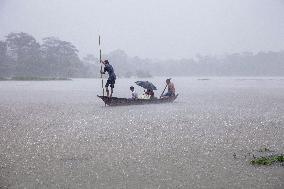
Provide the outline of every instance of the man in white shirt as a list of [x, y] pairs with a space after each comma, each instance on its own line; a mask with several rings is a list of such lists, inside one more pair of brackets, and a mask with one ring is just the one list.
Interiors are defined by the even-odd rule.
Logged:
[[138, 99], [138, 95], [135, 91], [133, 86], [131, 86], [130, 89], [132, 92], [132, 99]]

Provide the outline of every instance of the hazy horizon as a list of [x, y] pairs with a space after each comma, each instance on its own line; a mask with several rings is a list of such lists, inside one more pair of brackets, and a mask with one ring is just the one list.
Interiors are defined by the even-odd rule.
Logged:
[[[182, 188], [263, 188], [268, 189], [283, 188], [284, 184], [284, 115], [284, 0], [115, 0], [0, 0], [0, 168], [0, 188]], [[102, 35], [102, 57], [99, 53], [98, 34]], [[137, 81], [147, 81], [153, 84], [145, 83], [137, 85]], [[110, 65], [101, 62], [107, 59]]]
[[118, 49], [124, 50], [130, 56], [138, 56], [142, 58], [167, 59], [193, 58], [196, 54], [213, 55], [249, 51], [253, 52], [266, 51], [284, 51], [284, 1], [280, 0], [271, 1], [263, 0], [236, 1], [230, 0], [190, 1], [182, 0], [178, 2], [169, 0], [143, 1], [123, 0], [125, 1], [101, 0], [92, 1], [88, 0], [81, 1], [53, 0], [48, 1], [38, 0], [21, 1], [13, 0], [0, 0], [0, 39], [12, 32], [25, 32], [35, 36], [37, 40], [51, 36], [56, 36], [63, 40], [70, 41], [79, 49], [81, 58], [87, 54], [97, 54], [98, 45], [97, 40], [99, 33], [103, 36], [103, 49], [105, 53]]

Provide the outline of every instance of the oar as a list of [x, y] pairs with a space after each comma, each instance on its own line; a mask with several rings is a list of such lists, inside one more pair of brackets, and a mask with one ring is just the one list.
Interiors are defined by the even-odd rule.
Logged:
[[[162, 97], [168, 85], [167, 83], [161, 95], [160, 94], [160, 99]], [[172, 79], [170, 78], [169, 78], [170, 80]]]
[[160, 99], [162, 97], [168, 85], [166, 83], [166, 85], [161, 95], [160, 94]]

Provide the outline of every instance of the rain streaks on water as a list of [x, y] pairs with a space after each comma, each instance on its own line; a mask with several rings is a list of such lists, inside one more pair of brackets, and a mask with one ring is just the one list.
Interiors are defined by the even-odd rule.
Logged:
[[[0, 184], [7, 188], [94, 188], [155, 188], [249, 188], [253, 186], [260, 186], [264, 188], [280, 188], [284, 186], [284, 175], [283, 166], [263, 167], [252, 166], [249, 162], [258, 149], [265, 146], [280, 153], [284, 153], [284, 131], [283, 127], [284, 117], [284, 78], [261, 78], [255, 79], [245, 78], [210, 78], [203, 80], [196, 78], [173, 78], [180, 97], [172, 104], [114, 107], [105, 107], [103, 102], [95, 96], [101, 93], [100, 87], [100, 80], [92, 79], [75, 79], [71, 81], [41, 81], [37, 82], [19, 81], [0, 82], [0, 89], [0, 150]], [[135, 82], [122, 79], [117, 82], [115, 89], [115, 95], [122, 97], [130, 96], [129, 86]], [[165, 78], [153, 78], [153, 83], [158, 87], [157, 96], [163, 88]], [[137, 92], [141, 93], [142, 89], [137, 88]]]

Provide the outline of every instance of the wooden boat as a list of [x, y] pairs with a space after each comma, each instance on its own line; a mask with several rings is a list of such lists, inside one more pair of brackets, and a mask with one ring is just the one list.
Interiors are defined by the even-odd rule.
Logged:
[[170, 103], [174, 101], [178, 96], [178, 93], [176, 96], [167, 98], [163, 98], [157, 99], [159, 98], [147, 99], [134, 99], [122, 98], [112, 97], [112, 98], [105, 96], [101, 96], [97, 95], [98, 97], [102, 99], [105, 103], [106, 104], [110, 106], [118, 106], [135, 105], [152, 104]]

